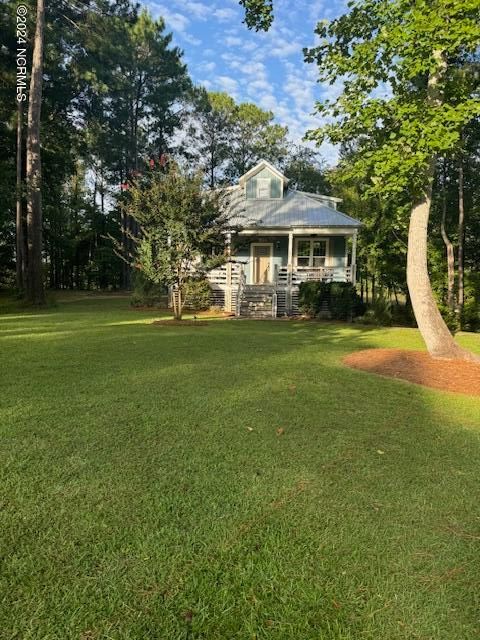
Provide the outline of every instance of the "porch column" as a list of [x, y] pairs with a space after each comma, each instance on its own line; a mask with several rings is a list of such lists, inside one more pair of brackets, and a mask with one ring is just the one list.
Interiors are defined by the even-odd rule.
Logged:
[[287, 275], [287, 283], [286, 300], [287, 314], [290, 314], [292, 310], [292, 284], [293, 262], [293, 232], [289, 232], [288, 237], [288, 252]]
[[359, 231], [355, 230], [353, 235], [352, 242], [352, 249], [351, 270], [351, 274], [352, 284], [355, 285], [356, 283], [356, 260], [357, 238], [358, 232]]
[[231, 312], [232, 308], [232, 264], [230, 260], [231, 256], [231, 233], [227, 233], [226, 240], [226, 254], [228, 260], [226, 264], [226, 279], [225, 302], [225, 311]]

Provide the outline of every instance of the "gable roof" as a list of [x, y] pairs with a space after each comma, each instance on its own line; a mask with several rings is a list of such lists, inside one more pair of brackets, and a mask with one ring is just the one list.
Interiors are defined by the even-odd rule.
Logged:
[[320, 194], [307, 195], [302, 192], [289, 190], [282, 199], [244, 199], [243, 188], [237, 187], [232, 198], [232, 210], [237, 212], [232, 217], [233, 225], [245, 228], [278, 228], [301, 227], [345, 227], [358, 228], [362, 226], [361, 222], [337, 210], [323, 204], [319, 200]]
[[266, 168], [273, 173], [283, 181], [286, 186], [290, 180], [271, 164], [265, 160], [260, 160], [258, 163], [242, 176], [239, 179], [239, 185], [243, 187], [247, 180], [252, 177], [259, 173], [262, 169]]

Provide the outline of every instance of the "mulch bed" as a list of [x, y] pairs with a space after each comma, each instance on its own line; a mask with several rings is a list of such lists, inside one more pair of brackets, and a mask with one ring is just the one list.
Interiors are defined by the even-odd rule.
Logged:
[[343, 363], [350, 367], [377, 374], [404, 380], [425, 386], [446, 391], [476, 396], [480, 396], [480, 364], [462, 360], [442, 360], [434, 359], [424, 352], [395, 349], [369, 349], [352, 353], [343, 358]]

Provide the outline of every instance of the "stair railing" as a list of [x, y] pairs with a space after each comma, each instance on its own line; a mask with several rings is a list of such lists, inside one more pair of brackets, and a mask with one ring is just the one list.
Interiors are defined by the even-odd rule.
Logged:
[[246, 283], [246, 278], [243, 264], [241, 264], [240, 269], [238, 284], [236, 303], [236, 314], [235, 312], [236, 317], [239, 317], [241, 312], [241, 305]]
[[279, 274], [278, 266], [276, 263], [274, 266], [273, 288], [272, 297], [272, 318], [277, 318], [278, 298], [277, 293]]

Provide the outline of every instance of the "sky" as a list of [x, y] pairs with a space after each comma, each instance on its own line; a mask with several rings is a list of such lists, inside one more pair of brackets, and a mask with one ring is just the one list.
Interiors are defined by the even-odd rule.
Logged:
[[[240, 102], [253, 102], [262, 108], [273, 112], [278, 123], [288, 126], [290, 139], [299, 143], [307, 130], [318, 127], [321, 122], [320, 116], [313, 114], [315, 101], [337, 95], [338, 86], [318, 84], [316, 65], [304, 63], [302, 50], [315, 44], [314, 26], [322, 19], [331, 19], [345, 11], [345, 0], [274, 0], [274, 24], [267, 33], [251, 31], [243, 23], [244, 11], [237, 0], [151, 0], [144, 2], [155, 18], [163, 16], [168, 31], [172, 31], [174, 43], [184, 51], [184, 58], [194, 83], [213, 91], [224, 91]], [[337, 160], [337, 150], [326, 142], [320, 150], [323, 158], [331, 165]]]

